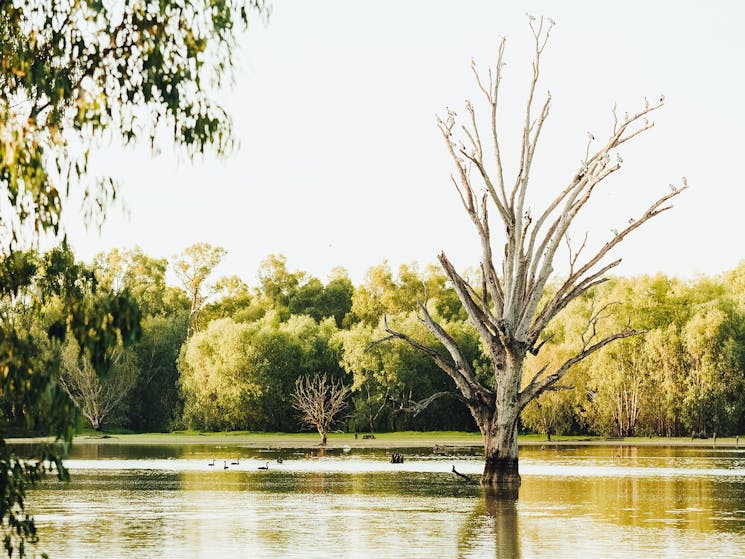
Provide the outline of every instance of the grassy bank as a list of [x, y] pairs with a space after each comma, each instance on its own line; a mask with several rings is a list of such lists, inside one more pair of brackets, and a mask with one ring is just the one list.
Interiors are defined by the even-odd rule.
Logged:
[[[317, 433], [272, 433], [237, 431], [204, 433], [196, 431], [179, 431], [170, 433], [123, 434], [91, 432], [80, 433], [75, 439], [75, 445], [95, 444], [172, 445], [206, 444], [211, 445], [237, 445], [261, 448], [310, 448], [319, 446], [320, 438]], [[348, 433], [329, 433], [327, 448], [339, 448], [347, 445], [354, 448], [401, 448], [443, 446], [465, 447], [482, 445], [481, 435], [477, 433], [455, 432], [450, 431], [422, 432], [409, 431], [376, 434], [374, 439], [366, 439], [360, 434], [358, 438]], [[520, 435], [519, 445], [564, 446], [575, 445], [668, 446], [682, 446], [711, 447], [715, 444], [713, 439], [668, 438], [660, 437], [636, 437], [621, 439], [611, 439], [599, 437], [554, 436], [550, 442], [542, 435]], [[734, 437], [716, 439], [716, 447], [745, 447], [745, 437], [740, 441]], [[27, 443], [40, 440], [29, 438], [15, 438], [7, 442]]]

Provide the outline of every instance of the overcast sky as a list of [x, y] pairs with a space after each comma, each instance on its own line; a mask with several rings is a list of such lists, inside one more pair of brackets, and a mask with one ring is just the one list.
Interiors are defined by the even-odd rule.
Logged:
[[646, 96], [654, 100], [665, 94], [666, 106], [654, 116], [655, 128], [621, 149], [625, 168], [597, 192], [595, 203], [572, 234], [600, 243], [685, 175], [691, 188], [676, 199], [675, 208], [641, 229], [614, 250], [623, 260], [620, 275], [661, 272], [685, 277], [723, 272], [745, 258], [745, 180], [741, 171], [745, 148], [745, 33], [745, 1], [518, 2], [494, 1], [437, 2], [275, 0], [268, 25], [255, 24], [241, 40], [235, 88], [224, 95], [225, 106], [233, 116], [242, 147], [224, 162], [209, 158], [188, 164], [169, 153], [153, 158], [144, 150], [104, 149], [97, 163], [121, 180], [128, 212], [112, 209], [102, 232], [85, 231], [72, 219], [67, 226], [74, 249], [83, 260], [110, 248], [139, 246], [149, 255], [170, 258], [192, 243], [206, 241], [229, 251], [218, 274], [237, 274], [253, 285], [259, 262], [272, 252], [286, 255], [290, 269], [302, 269], [324, 280], [332, 267], [344, 266], [355, 283], [362, 281], [366, 269], [387, 259], [393, 267], [414, 261], [427, 265], [443, 249], [460, 269], [479, 264], [477, 239], [449, 181], [451, 166], [434, 118], [448, 106], [459, 110], [467, 98], [478, 99], [469, 65], [472, 56], [481, 68], [494, 63], [499, 35], [508, 40], [502, 98], [504, 140], [509, 156], [518, 146], [518, 116], [523, 110], [531, 60], [531, 37], [525, 11], [557, 21], [545, 54], [538, 92], [552, 91], [552, 109], [537, 156], [531, 204], [535, 211], [575, 173], [583, 154], [587, 131], [603, 139], [611, 126], [610, 108], [617, 101], [620, 112], [638, 110]]

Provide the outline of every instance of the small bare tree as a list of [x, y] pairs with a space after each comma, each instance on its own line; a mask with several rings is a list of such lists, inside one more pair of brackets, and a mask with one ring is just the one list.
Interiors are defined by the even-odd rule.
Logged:
[[326, 374], [300, 377], [296, 380], [294, 392], [292, 394], [292, 406], [301, 413], [301, 420], [303, 424], [317, 429], [322, 438], [321, 445], [326, 445], [328, 431], [335, 418], [346, 406], [346, 400], [351, 391], [350, 387], [343, 384], [341, 380], [336, 381], [328, 379]]
[[[569, 229], [601, 182], [622, 167], [622, 160], [616, 149], [654, 126], [646, 117], [663, 105], [664, 97], [653, 103], [646, 101], [640, 111], [620, 116], [614, 106], [611, 129], [605, 141], [599, 141], [590, 133], [580, 166], [543, 211], [532, 213], [526, 200], [536, 148], [550, 109], [551, 97], [549, 92], [537, 112], [534, 108], [541, 58], [554, 23], [549, 19], [529, 17], [534, 41], [534, 59], [520, 142], [521, 149], [517, 175], [511, 185], [505, 175], [498, 118], [505, 40], [499, 42], [496, 67], [481, 75], [472, 61], [472, 71], [488, 108], [487, 131], [481, 130], [473, 103], [466, 101], [467, 122], [457, 127], [455, 113], [449, 110], [446, 119], [438, 119], [438, 126], [456, 170], [451, 179], [477, 232], [481, 247], [480, 285], [473, 285], [458, 272], [443, 252], [438, 258], [490, 357], [492, 373], [489, 382], [482, 383], [459, 345], [431, 315], [424, 301], [419, 304], [421, 319], [446, 351], [429, 347], [385, 324], [389, 337], [402, 339], [428, 354], [440, 368], [451, 377], [481, 431], [486, 454], [482, 484], [510, 491], [519, 487], [517, 432], [518, 417], [525, 406], [545, 391], [560, 388], [559, 382], [572, 366], [611, 342], [640, 333], [629, 326], [608, 335], [600, 335], [596, 325], [609, 312], [606, 306], [591, 315], [575, 354], [550, 370], [548, 364], [536, 371], [524, 371], [527, 354], [537, 355], [546, 341], [540, 338], [547, 326], [570, 302], [606, 280], [606, 274], [620, 263], [620, 259], [604, 264], [603, 258], [633, 231], [672, 206], [665, 204], [685, 188], [672, 186], [669, 192], [652, 203], [643, 213], [612, 232], [611, 238], [585, 258], [586, 242], [574, 248], [569, 241]], [[547, 289], [558, 253], [564, 242], [569, 246], [568, 274], [557, 281], [556, 291]], [[505, 236], [503, 251], [493, 251], [491, 209], [495, 210]]]
[[105, 423], [111, 419], [135, 384], [138, 372], [134, 352], [120, 346], [115, 349], [111, 361], [111, 367], [105, 377], [100, 377], [94, 368], [89, 357], [81, 352], [77, 344], [72, 340], [63, 347], [61, 359], [61, 371], [59, 383], [81, 412], [84, 417], [96, 431], [100, 431]]

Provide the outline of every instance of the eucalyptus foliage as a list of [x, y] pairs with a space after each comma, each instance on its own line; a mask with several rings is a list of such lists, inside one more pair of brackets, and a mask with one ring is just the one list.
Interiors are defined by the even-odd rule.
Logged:
[[172, 140], [191, 156], [213, 149], [222, 154], [234, 145], [230, 119], [223, 108], [211, 98], [210, 92], [230, 81], [237, 30], [247, 25], [249, 12], [265, 13], [264, 0], [199, 0], [195, 1], [165, 0], [84, 1], [74, 0], [17, 0], [0, 3], [0, 201], [3, 205], [2, 231], [5, 247], [19, 240], [22, 232], [30, 227], [36, 233], [59, 230], [63, 202], [72, 189], [84, 189], [89, 216], [101, 217], [108, 202], [117, 194], [114, 177], [90, 177], [88, 173], [90, 152], [103, 140], [119, 140], [128, 143], [144, 140], [156, 149], [160, 140]]
[[[81, 295], [97, 281], [89, 271], [78, 267], [68, 250], [55, 250], [41, 261], [23, 249], [49, 234], [57, 239], [62, 231], [63, 206], [73, 197], [82, 196], [86, 221], [101, 220], [117, 192], [115, 177], [91, 175], [89, 161], [93, 152], [102, 142], [117, 141], [126, 144], [145, 141], [155, 150], [162, 144], [173, 143], [191, 157], [211, 149], [222, 155], [234, 145], [229, 116], [211, 97], [211, 92], [230, 80], [237, 31], [246, 27], [250, 13], [267, 14], [263, 0], [92, 0], [10, 0], [0, 2], [0, 371], [0, 392], [7, 419], [23, 417], [28, 427], [50, 433], [69, 443], [77, 412], [55, 382], [60, 362], [36, 342], [21, 317], [37, 316], [51, 297], [63, 301], [60, 318], [51, 322], [43, 333], [51, 343], [73, 338], [99, 375], [108, 373], [112, 346], [130, 343], [139, 335], [139, 312], [133, 298], [125, 292], [103, 295], [93, 305]], [[36, 481], [51, 463], [64, 478], [58, 451], [45, 451], [28, 460], [20, 459], [4, 443], [5, 431], [0, 434], [0, 517], [8, 555], [24, 556], [27, 543], [37, 539], [33, 521], [23, 513], [25, 488]]]

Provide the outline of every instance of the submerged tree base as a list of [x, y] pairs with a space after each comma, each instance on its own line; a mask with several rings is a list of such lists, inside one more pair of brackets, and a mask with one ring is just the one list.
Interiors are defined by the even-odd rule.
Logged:
[[481, 480], [481, 484], [485, 489], [488, 496], [503, 499], [517, 499], [518, 497], [521, 480], [518, 469], [518, 458], [493, 456], [487, 456], [484, 470]]

